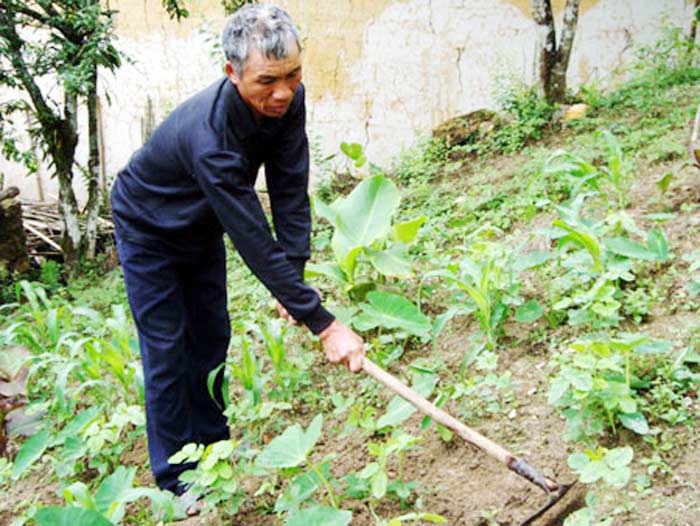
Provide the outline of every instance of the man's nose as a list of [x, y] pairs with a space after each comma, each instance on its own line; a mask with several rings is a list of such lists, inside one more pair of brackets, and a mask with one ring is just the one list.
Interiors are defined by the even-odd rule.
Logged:
[[290, 86], [284, 84], [277, 87], [273, 92], [273, 97], [276, 101], [280, 101], [280, 102], [289, 100], [293, 97], [294, 91]]

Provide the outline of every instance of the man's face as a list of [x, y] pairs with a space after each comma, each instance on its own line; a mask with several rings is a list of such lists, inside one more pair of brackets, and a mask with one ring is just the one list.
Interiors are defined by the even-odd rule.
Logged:
[[229, 78], [236, 86], [243, 100], [253, 112], [255, 118], [259, 121], [264, 117], [282, 117], [287, 111], [302, 77], [301, 59], [299, 47], [295, 43], [291, 48], [287, 56], [279, 60], [269, 59], [254, 49], [250, 51], [247, 63], [240, 78], [235, 72], [230, 64], [226, 63], [226, 72]]

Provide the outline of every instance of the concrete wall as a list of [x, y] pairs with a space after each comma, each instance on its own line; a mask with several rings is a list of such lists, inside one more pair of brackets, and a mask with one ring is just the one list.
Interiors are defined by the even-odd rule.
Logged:
[[[510, 77], [535, 82], [535, 27], [529, 12], [529, 0], [277, 0], [299, 24], [304, 35], [304, 76], [308, 94], [309, 134], [324, 154], [335, 153], [341, 140], [363, 143], [372, 161], [383, 164], [415, 141], [418, 130], [429, 130], [446, 119], [481, 107], [495, 108], [495, 88]], [[149, 96], [152, 101], [156, 122], [187, 97], [222, 75], [222, 64], [216, 44], [225, 19], [218, 0], [189, 0], [191, 18], [178, 24], [165, 16], [159, 0], [111, 0], [110, 6], [118, 11], [118, 48], [131, 58], [117, 73], [104, 75], [101, 80], [106, 170], [111, 177], [142, 142], [142, 125]], [[688, 0], [581, 0], [580, 18], [569, 72], [569, 85], [598, 80], [605, 84], [615, 79], [617, 69], [631, 62], [635, 46], [657, 40], [665, 23], [688, 26], [692, 8]], [[0, 165], [8, 184], [21, 184], [24, 197], [36, 196], [36, 182], [23, 177], [22, 169], [3, 160]], [[553, 0], [556, 14], [560, 16], [565, 0]], [[47, 188], [47, 198], [56, 193], [55, 186]], [[85, 156], [84, 140], [79, 155]]]

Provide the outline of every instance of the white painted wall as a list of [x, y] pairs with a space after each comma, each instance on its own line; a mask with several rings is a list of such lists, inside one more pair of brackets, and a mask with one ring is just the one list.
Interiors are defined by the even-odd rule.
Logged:
[[[383, 164], [415, 141], [417, 132], [429, 130], [451, 117], [484, 107], [495, 108], [495, 90], [500, 79], [514, 78], [535, 82], [535, 25], [520, 2], [501, 0], [387, 0], [375, 3], [355, 0], [280, 0], [305, 32], [304, 68], [308, 92], [308, 130], [326, 154], [336, 152], [342, 140], [364, 143], [370, 159]], [[141, 124], [148, 95], [153, 101], [157, 120], [187, 97], [221, 76], [221, 63], [212, 53], [212, 44], [197, 27], [208, 22], [213, 39], [224, 23], [215, 0], [194, 1], [192, 20], [180, 27], [155, 14], [162, 10], [159, 2], [147, 1], [142, 10], [134, 8], [134, 0], [117, 0], [113, 8], [122, 9], [118, 47], [132, 59], [115, 74], [106, 74], [101, 80], [107, 175], [113, 176], [141, 143]], [[569, 71], [569, 85], [596, 80], [609, 85], [616, 77], [615, 69], [631, 63], [634, 47], [657, 40], [665, 23], [687, 26], [692, 8], [688, 0], [584, 0]], [[36, 198], [36, 182], [23, 176], [23, 169], [2, 159], [0, 169], [5, 175], [5, 185], [20, 185], [24, 197]], [[81, 160], [87, 155], [84, 139], [78, 149]], [[55, 185], [48, 188], [49, 196], [57, 194]], [[331, 74], [341, 85], [330, 82]]]

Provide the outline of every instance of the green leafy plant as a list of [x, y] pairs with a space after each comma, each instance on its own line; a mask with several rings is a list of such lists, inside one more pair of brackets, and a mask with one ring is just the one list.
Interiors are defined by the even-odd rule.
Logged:
[[76, 524], [92, 526], [120, 525], [125, 516], [127, 504], [142, 498], [148, 498], [151, 502], [153, 519], [171, 518], [177, 515], [183, 516], [182, 510], [179, 510], [171, 493], [149, 488], [132, 487], [136, 471], [135, 467], [129, 468], [119, 467], [98, 486], [94, 494], [91, 494], [87, 486], [81, 482], [76, 482], [65, 488], [62, 493], [68, 507], [51, 506], [39, 509], [33, 518], [39, 526], [62, 526], [68, 524]]
[[632, 447], [626, 446], [621, 448], [607, 449], [599, 446], [596, 450], [587, 449], [583, 452], [572, 453], [568, 458], [568, 464], [577, 475], [581, 483], [590, 484], [600, 480], [613, 487], [618, 488], [624, 487], [629, 481], [631, 474], [630, 464], [634, 455]]
[[[411, 493], [416, 489], [417, 483], [404, 481], [404, 457], [407, 450], [414, 449], [420, 439], [405, 432], [397, 428], [385, 442], [370, 442], [367, 446], [369, 452], [376, 460], [367, 464], [362, 470], [357, 473], [357, 478], [367, 482], [367, 488], [370, 498], [370, 509], [375, 517], [376, 524], [382, 524], [374, 512], [376, 505], [387, 495], [393, 495], [403, 502], [410, 497]], [[392, 480], [389, 474], [388, 463], [396, 456], [397, 470], [396, 478]]]
[[[621, 148], [615, 136], [607, 130], [597, 132], [595, 136], [598, 141], [603, 143], [604, 149], [604, 161], [599, 165], [593, 160], [589, 161], [580, 156], [561, 149], [554, 152], [545, 162], [543, 169], [544, 175], [555, 175], [564, 177], [570, 185], [570, 197], [574, 198], [587, 190], [594, 190], [608, 201], [610, 192], [614, 193], [614, 203], [620, 210], [625, 207], [633, 166], [624, 156]], [[605, 187], [611, 187], [610, 191]]]
[[363, 300], [366, 292], [375, 288], [378, 280], [388, 277], [409, 277], [412, 272], [412, 265], [407, 256], [407, 248], [414, 239], [425, 220], [425, 215], [406, 222], [391, 225], [399, 204], [399, 193], [394, 183], [382, 175], [376, 175], [361, 181], [349, 195], [338, 198], [328, 206], [319, 199], [314, 199], [314, 208], [317, 214], [328, 221], [335, 228], [331, 243], [336, 262], [307, 265], [307, 277], [324, 276], [338, 283], [352, 300]]
[[[313, 420], [305, 431], [299, 424], [295, 424], [273, 439], [257, 457], [254, 464], [258, 467], [268, 469], [286, 469], [306, 466], [308, 470], [290, 481], [294, 498], [287, 498], [285, 504], [279, 508], [287, 512], [286, 526], [292, 526], [312, 523], [346, 526], [352, 518], [352, 512], [339, 509], [338, 496], [329, 479], [327, 466], [331, 458], [327, 457], [317, 464], [310, 459], [310, 454], [321, 435], [323, 418], [320, 413]], [[314, 494], [321, 486], [325, 491], [329, 506], [314, 505], [301, 509], [301, 505]]]
[[[522, 305], [524, 301], [519, 294], [520, 284], [519, 276], [522, 271], [542, 265], [552, 256], [545, 253], [537, 252], [523, 256], [518, 249], [512, 250], [501, 243], [490, 241], [481, 236], [489, 236], [490, 230], [474, 234], [473, 242], [468, 246], [458, 248], [462, 255], [460, 260], [450, 264], [444, 269], [426, 273], [424, 279], [439, 277], [456, 286], [459, 291], [467, 295], [460, 300], [457, 296], [455, 303], [459, 302], [460, 307], [450, 309], [436, 320], [434, 335], [441, 329], [450, 317], [460, 314], [472, 314], [478, 319], [486, 348], [490, 350], [495, 349], [504, 322], [512, 308]], [[523, 320], [534, 321], [537, 317], [529, 318], [522, 313]]]
[[638, 380], [634, 375], [635, 350], [649, 338], [642, 335], [627, 334], [617, 338], [591, 338], [572, 343], [565, 352], [557, 355], [552, 364], [557, 371], [550, 381], [548, 403], [562, 409], [567, 421], [567, 439], [581, 440], [598, 435], [608, 427], [616, 433], [618, 423], [640, 435], [649, 433], [648, 421], [641, 411], [640, 400], [635, 385]]
[[167, 460], [172, 464], [187, 463], [196, 463], [195, 469], [187, 470], [180, 474], [179, 480], [185, 484], [192, 493], [203, 496], [206, 511], [210, 511], [218, 507], [223, 511], [230, 514], [235, 514], [243, 501], [245, 493], [241, 486], [240, 481], [250, 473], [249, 461], [255, 453], [233, 440], [221, 440], [205, 446], [201, 444], [188, 444]]
[[[549, 280], [548, 294], [552, 311], [565, 312], [571, 325], [587, 324], [596, 329], [617, 324], [621, 319], [620, 313], [622, 292], [621, 282], [631, 282], [635, 279], [634, 270], [636, 261], [664, 262], [672, 258], [665, 237], [660, 229], [652, 229], [646, 235], [626, 213], [609, 214], [604, 220], [597, 221], [584, 217], [583, 210], [587, 194], [580, 194], [567, 206], [554, 206], [560, 217], [552, 223], [557, 228], [549, 233], [558, 241], [558, 264], [566, 271], [561, 275]], [[647, 235], [647, 246], [630, 238], [628, 232], [638, 236]]]

